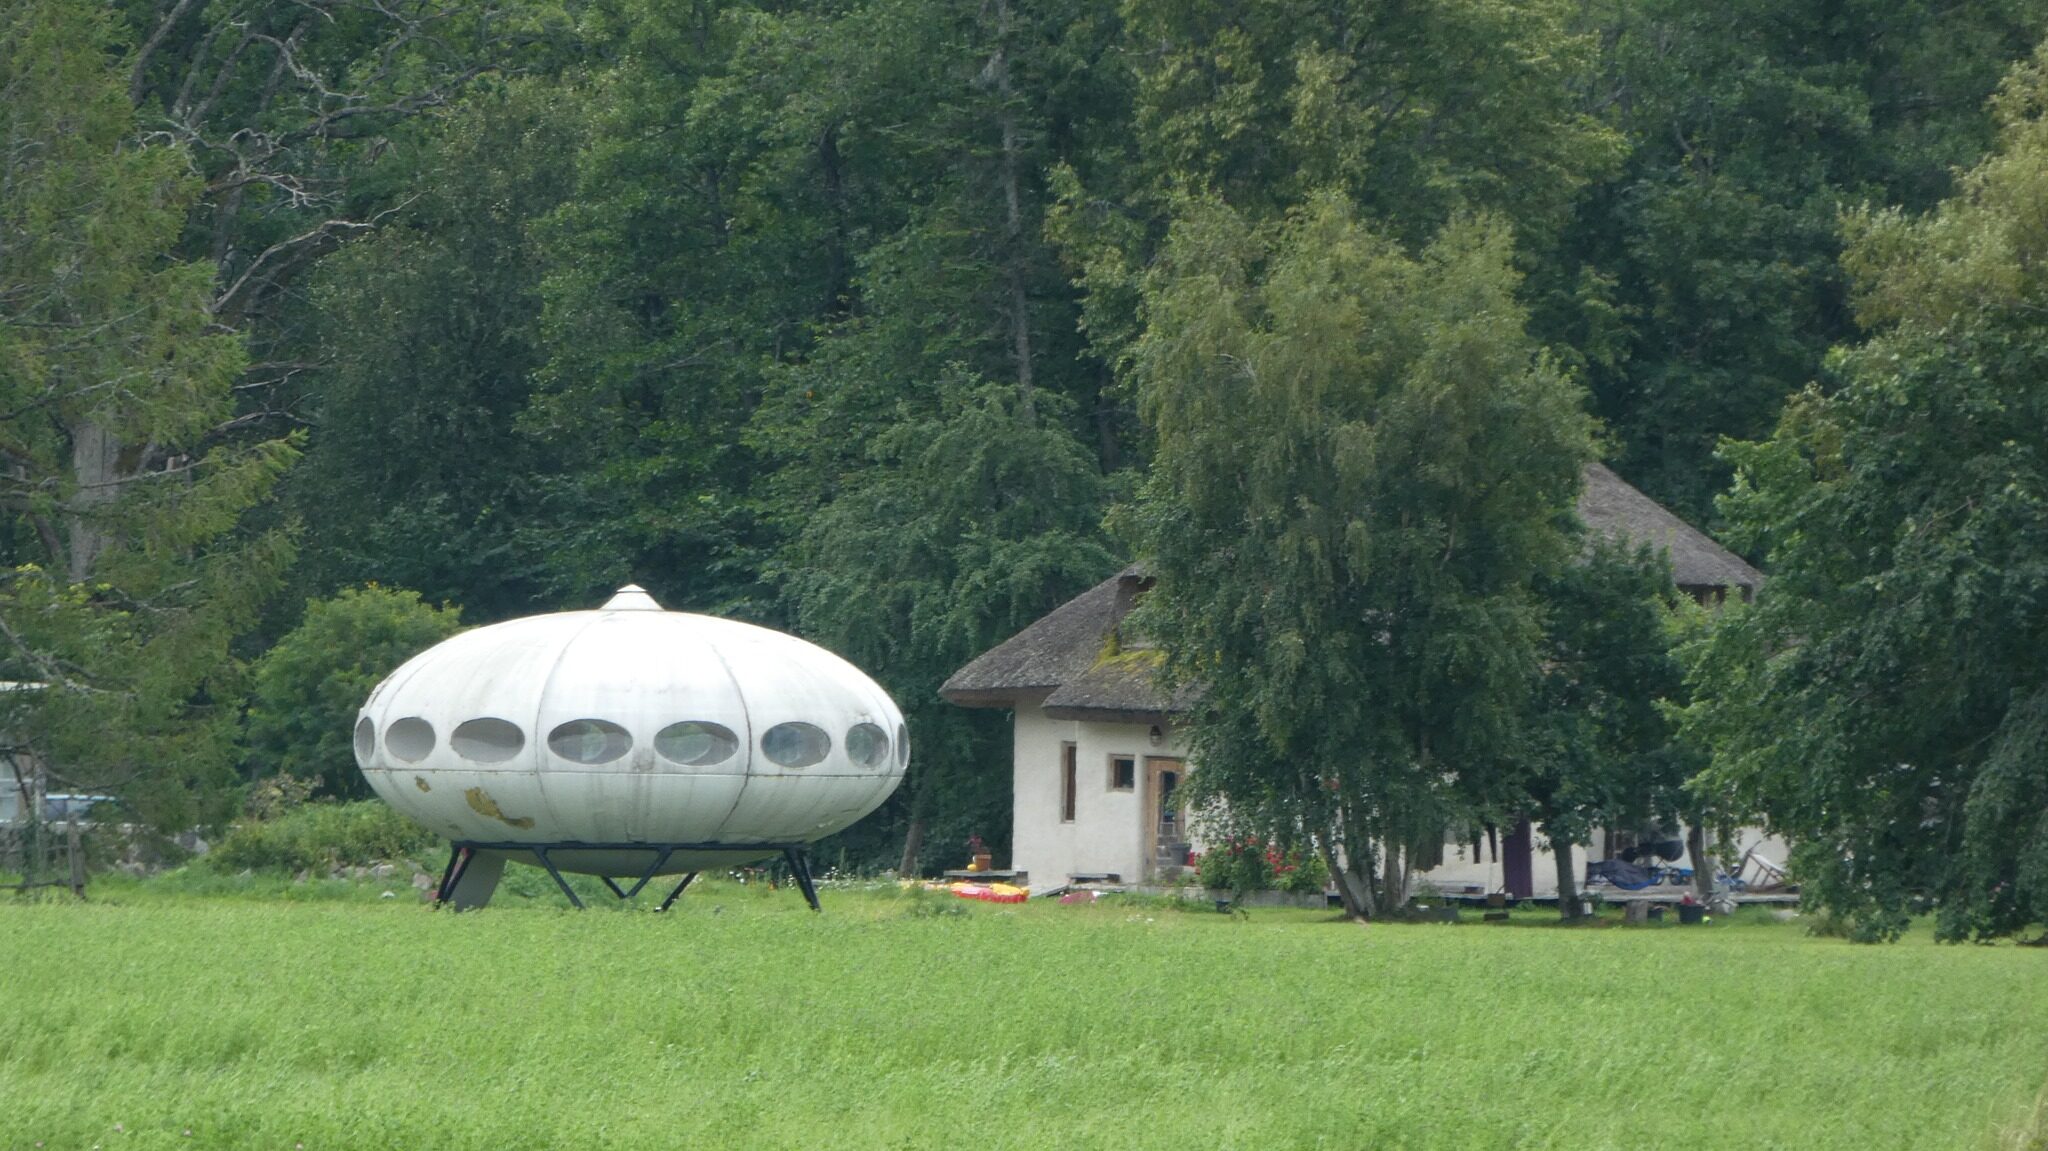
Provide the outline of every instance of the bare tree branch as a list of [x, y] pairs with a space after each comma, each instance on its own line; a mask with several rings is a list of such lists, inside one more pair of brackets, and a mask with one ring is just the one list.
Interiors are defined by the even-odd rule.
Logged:
[[131, 68], [129, 95], [131, 103], [140, 104], [146, 89], [147, 70], [150, 60], [165, 37], [184, 15], [191, 5], [193, 0], [176, 0], [171, 9], [158, 23], [156, 28], [139, 50]]
[[[400, 203], [377, 213], [366, 221], [339, 219], [328, 220], [301, 234], [273, 244], [250, 263], [237, 279], [215, 298], [213, 309], [216, 314], [231, 314], [238, 299], [246, 289], [266, 287], [277, 274], [270, 264], [272, 258], [296, 251], [325, 244], [339, 235], [373, 229], [385, 219], [409, 206], [417, 197], [410, 197]], [[258, 272], [267, 272], [259, 279]]]

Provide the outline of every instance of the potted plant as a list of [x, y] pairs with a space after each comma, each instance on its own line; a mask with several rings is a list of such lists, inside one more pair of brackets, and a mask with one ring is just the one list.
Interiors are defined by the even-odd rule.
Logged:
[[983, 839], [977, 834], [973, 834], [967, 842], [971, 857], [968, 871], [986, 872], [993, 869], [993, 855], [986, 850]]

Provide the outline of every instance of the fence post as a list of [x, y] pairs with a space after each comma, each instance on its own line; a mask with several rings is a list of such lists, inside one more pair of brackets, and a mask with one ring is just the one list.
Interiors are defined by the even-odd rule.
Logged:
[[81, 899], [85, 898], [86, 878], [85, 859], [81, 841], [81, 833], [78, 820], [74, 818], [67, 822], [66, 844], [69, 866], [70, 886], [75, 896]]

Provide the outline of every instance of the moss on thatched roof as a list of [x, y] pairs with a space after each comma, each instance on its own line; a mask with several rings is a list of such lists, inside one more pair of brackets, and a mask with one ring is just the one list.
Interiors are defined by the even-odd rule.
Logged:
[[1192, 703], [1193, 692], [1186, 689], [1168, 696], [1155, 677], [1164, 660], [1164, 653], [1156, 648], [1138, 647], [1103, 651], [1089, 668], [1062, 684], [1045, 699], [1043, 706], [1046, 716], [1056, 719], [1093, 719], [1113, 722], [1156, 723]]

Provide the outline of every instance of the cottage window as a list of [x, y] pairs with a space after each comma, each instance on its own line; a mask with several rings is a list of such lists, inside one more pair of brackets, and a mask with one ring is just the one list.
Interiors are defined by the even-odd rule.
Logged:
[[1136, 757], [1128, 755], [1112, 755], [1109, 760], [1109, 789], [1116, 791], [1133, 791], [1135, 787], [1136, 765]]
[[1063, 743], [1061, 753], [1062, 766], [1061, 777], [1061, 821], [1069, 823], [1074, 822], [1076, 818], [1077, 778], [1077, 746], [1073, 743]]

